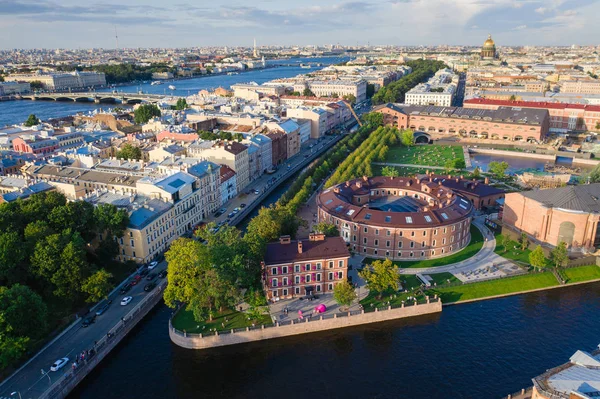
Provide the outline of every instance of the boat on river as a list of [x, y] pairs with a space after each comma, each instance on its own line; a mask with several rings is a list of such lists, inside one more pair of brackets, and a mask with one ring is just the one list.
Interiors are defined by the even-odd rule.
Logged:
[[163, 82], [159, 81], [153, 81], [151, 84], [152, 86], [159, 85], [163, 84]]

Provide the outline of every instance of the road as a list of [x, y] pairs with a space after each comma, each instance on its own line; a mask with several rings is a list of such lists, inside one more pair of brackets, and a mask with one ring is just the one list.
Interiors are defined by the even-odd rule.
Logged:
[[[77, 355], [94, 347], [94, 343], [103, 337], [125, 317], [140, 300], [147, 294], [144, 290], [144, 286], [149, 282], [145, 278], [124, 295], [120, 295], [118, 291], [110, 296], [113, 302], [106, 312], [96, 318], [96, 322], [87, 328], [81, 327], [81, 321], [66, 331], [66, 332], [34, 357], [25, 367], [0, 385], [0, 399], [9, 398], [11, 393], [16, 392], [21, 394], [22, 399], [30, 399], [39, 397], [45, 391], [66, 372], [70, 370]], [[71, 360], [67, 365], [57, 372], [49, 372], [50, 367], [57, 359], [67, 357]], [[121, 306], [120, 301], [125, 296], [132, 296], [133, 300], [127, 306]], [[166, 269], [166, 262], [162, 261], [152, 272], [157, 272]], [[42, 375], [41, 369], [47, 374]], [[17, 393], [13, 398], [19, 397]]]

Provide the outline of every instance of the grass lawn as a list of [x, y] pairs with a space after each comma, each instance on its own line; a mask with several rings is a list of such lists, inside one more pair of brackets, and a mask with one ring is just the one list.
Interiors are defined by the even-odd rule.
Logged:
[[508, 251], [504, 252], [504, 247], [502, 244], [503, 238], [503, 234], [496, 235], [496, 244], [495, 253], [505, 258], [515, 261], [524, 263], [529, 265], [529, 255], [532, 251], [528, 249], [522, 251], [518, 242], [511, 240], [508, 247]]
[[[252, 326], [252, 321], [249, 321], [245, 313], [240, 312], [229, 309], [225, 309], [224, 311], [219, 313], [214, 317], [212, 322], [199, 322], [194, 319], [193, 313], [182, 308], [173, 318], [172, 323], [175, 328], [181, 331], [185, 331], [188, 333], [207, 333], [214, 328], [218, 331], [223, 330], [229, 330], [235, 328], [243, 328]], [[266, 314], [255, 324], [271, 324], [272, 320], [268, 314]], [[227, 323], [225, 320], [227, 317]]]
[[441, 298], [443, 303], [449, 303], [492, 296], [542, 288], [556, 286], [559, 284], [554, 275], [550, 272], [530, 274], [500, 279], [496, 280], [465, 284], [457, 286], [427, 290], [427, 294], [431, 295], [438, 294]]
[[401, 275], [401, 283], [403, 288], [407, 290], [412, 290], [412, 289], [420, 287], [422, 283], [416, 276], [417, 275], [411, 275], [405, 274], [407, 275]]
[[567, 284], [597, 279], [600, 279], [600, 268], [596, 265], [589, 265], [587, 266], [583, 266], [571, 268], [562, 269], [561, 273], [566, 280]]
[[[411, 292], [397, 292], [392, 290], [388, 290], [383, 293], [382, 299], [380, 300], [376, 298], [377, 294], [374, 292], [369, 292], [368, 296], [359, 302], [363, 305], [365, 310], [374, 309], [372, 308], [378, 307], [387, 306], [389, 301], [391, 305], [401, 305], [402, 301], [406, 301], [408, 296], [416, 296]], [[424, 299], [424, 295], [416, 295], [419, 300]]]
[[[417, 174], [425, 174], [428, 170], [438, 173], [444, 174], [446, 172], [443, 170], [437, 170], [431, 169], [426, 166], [420, 168], [408, 167], [392, 167], [399, 172], [399, 176], [413, 176]], [[382, 171], [383, 165], [372, 165], [373, 176], [382, 176]]]
[[[477, 254], [483, 245], [483, 237], [478, 228], [471, 224], [470, 233], [471, 231], [471, 240], [469, 244], [459, 252], [450, 255], [445, 257], [433, 259], [413, 261], [394, 261], [394, 264], [401, 268], [425, 268], [449, 265], [458, 262], [465, 260]], [[367, 264], [371, 263], [375, 260], [371, 258], [364, 258], [366, 259], [362, 262]]]
[[452, 274], [453, 273], [445, 272], [441, 272], [443, 273], [427, 274], [427, 275], [431, 277], [433, 279], [432, 284], [435, 283], [438, 285], [446, 284], [451, 283], [456, 283], [461, 281]]
[[447, 159], [457, 159], [464, 160], [463, 148], [459, 146], [431, 145], [419, 145], [411, 147], [397, 146], [391, 147], [384, 162], [407, 164], [435, 166], [444, 166]]

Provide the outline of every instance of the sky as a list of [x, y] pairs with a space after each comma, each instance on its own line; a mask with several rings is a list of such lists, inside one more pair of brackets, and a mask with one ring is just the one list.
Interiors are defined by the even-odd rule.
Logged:
[[320, 45], [331, 44], [354, 45], [481, 45], [490, 33], [498, 45], [600, 45], [600, 25], [597, 21], [600, 10], [600, 0], [365, 0], [361, 1], [273, 0], [133, 0], [120, 1], [110, 0], [0, 0], [0, 48], [115, 48], [115, 27], [122, 47], [162, 47], [251, 46], [254, 37], [259, 45]]

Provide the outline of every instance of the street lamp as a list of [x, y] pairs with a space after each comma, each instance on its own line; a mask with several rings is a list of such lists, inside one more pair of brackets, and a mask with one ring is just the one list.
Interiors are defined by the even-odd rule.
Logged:
[[11, 395], [12, 396], [16, 395], [17, 393], [19, 397], [19, 399], [22, 399], [20, 392], [16, 391], [14, 392], [12, 392]]

